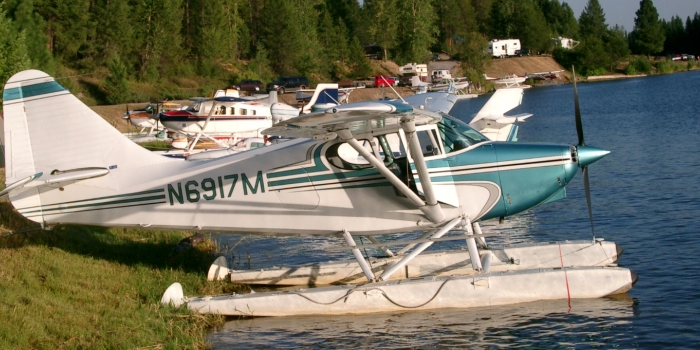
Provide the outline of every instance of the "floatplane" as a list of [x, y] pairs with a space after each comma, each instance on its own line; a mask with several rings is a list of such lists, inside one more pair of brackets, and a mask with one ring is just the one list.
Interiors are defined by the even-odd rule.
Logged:
[[[483, 75], [486, 81], [490, 81], [505, 88], [518, 87], [529, 88], [529, 85], [520, 85], [526, 81], [526, 77], [522, 76], [518, 76], [517, 74], [509, 74], [499, 78], [490, 77], [485, 74]], [[500, 86], [496, 88], [501, 88]]]
[[[184, 303], [193, 310], [228, 315], [263, 316], [354, 313], [498, 305], [540, 300], [602, 297], [627, 291], [637, 278], [629, 269], [595, 261], [601, 254], [567, 254], [574, 248], [569, 241], [521, 251], [519, 258], [507, 250], [493, 252], [484, 246], [479, 221], [509, 216], [565, 196], [565, 187], [581, 168], [588, 197], [588, 166], [610, 152], [585, 145], [577, 101], [576, 123], [579, 139], [578, 145], [536, 144], [492, 141], [450, 115], [418, 109], [396, 101], [361, 102], [339, 106], [277, 122], [263, 133], [297, 138], [275, 145], [203, 162], [185, 162], [158, 156], [134, 144], [44, 72], [32, 70], [17, 73], [7, 81], [3, 93], [6, 187], [0, 195], [8, 198], [19, 213], [45, 227], [65, 223], [105, 226], [183, 229], [258, 235], [333, 236], [343, 239], [364, 276], [363, 283], [266, 293], [195, 298], [185, 298], [180, 284], [174, 284], [164, 293], [163, 302], [178, 305]], [[438, 275], [411, 274], [411, 262], [434, 242], [465, 239], [472, 274]], [[383, 235], [416, 231], [426, 232], [419, 240], [371, 243], [388, 250], [389, 245], [403, 245], [412, 250], [395, 252], [396, 262], [374, 268], [362, 255], [356, 239], [362, 236], [372, 241]], [[614, 243], [595, 240], [586, 243], [591, 250], [604, 250], [608, 261], [618, 256]], [[65, 135], [61, 148], [55, 147], [52, 135]], [[523, 264], [525, 257], [550, 263]], [[505, 269], [496, 269], [500, 262], [509, 266]]]

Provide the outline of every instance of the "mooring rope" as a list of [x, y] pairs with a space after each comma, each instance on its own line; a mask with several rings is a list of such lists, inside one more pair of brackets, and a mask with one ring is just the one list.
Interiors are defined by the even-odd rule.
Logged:
[[37, 228], [28, 229], [20, 231], [11, 232], [6, 234], [0, 235], [0, 239], [2, 237], [7, 237], [19, 234], [35, 231], [43, 229], [40, 227], [35, 227]]
[[566, 268], [564, 267], [563, 258], [561, 250], [561, 244], [558, 245], [560, 255], [561, 267], [564, 272], [566, 285], [567, 293], [567, 297], [569, 312], [571, 309], [571, 303], [570, 290], [568, 280], [568, 276]]
[[452, 279], [447, 278], [443, 282], [431, 298], [425, 302], [421, 304], [413, 306], [403, 305], [397, 302], [390, 298], [384, 290], [379, 287], [364, 288], [362, 287], [356, 287], [347, 291], [344, 295], [330, 302], [322, 302], [314, 300], [305, 295], [296, 292], [292, 292], [292, 293], [305, 299], [313, 303], [321, 305], [330, 305], [334, 304], [343, 299], [347, 299], [350, 295], [357, 291], [364, 291], [379, 290], [386, 299], [393, 304], [399, 307], [404, 308], [410, 309], [419, 308], [426, 305], [435, 299], [446, 284], [446, 283]]

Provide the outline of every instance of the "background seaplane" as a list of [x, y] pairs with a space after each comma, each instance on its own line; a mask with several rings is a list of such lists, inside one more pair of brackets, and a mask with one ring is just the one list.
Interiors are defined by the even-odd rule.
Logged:
[[[565, 187], [581, 167], [588, 197], [587, 166], [610, 153], [584, 144], [580, 113], [576, 113], [579, 145], [533, 144], [491, 141], [464, 123], [448, 115], [417, 109], [402, 103], [387, 101], [348, 104], [278, 122], [263, 133], [298, 138], [287, 142], [204, 162], [183, 162], [156, 155], [131, 142], [47, 74], [32, 69], [12, 76], [3, 91], [5, 161], [7, 186], [0, 196], [7, 196], [20, 214], [45, 226], [67, 223], [108, 226], [186, 229], [269, 235], [343, 236], [369, 283], [359, 286], [333, 287], [291, 292], [188, 300], [188, 307], [204, 312], [238, 315], [283, 315], [317, 313], [359, 313], [418, 308], [466, 307], [552, 299], [600, 297], [628, 290], [637, 278], [627, 269], [619, 267], [567, 267], [560, 254], [562, 268], [490, 273], [491, 252], [481, 256], [476, 241], [482, 237], [478, 221], [513, 215], [543, 203], [564, 198]], [[399, 283], [388, 281], [435, 241], [465, 239], [475, 275], [406, 279]], [[374, 236], [412, 231], [426, 231], [418, 246], [376, 276], [352, 236]], [[176, 285], [165, 294], [165, 302], [183, 303], [182, 290]], [[62, 148], [56, 148], [51, 136], [65, 135]], [[442, 237], [453, 229], [464, 234], [458, 237]]]
[[559, 73], [563, 72], [565, 70], [558, 70], [556, 71], [543, 72], [531, 73], [526, 73], [525, 75], [525, 79], [527, 80], [532, 79], [538, 81], [549, 81], [554, 80], [559, 78]]
[[[498, 85], [501, 85], [506, 88], [515, 87], [524, 87], [520, 85], [527, 80], [525, 77], [518, 76], [517, 74], [512, 74], [506, 75], [500, 78], [496, 78], [490, 77], [484, 74], [484, 78], [488, 81], [490, 81]], [[501, 87], [496, 87], [499, 88]]]
[[158, 128], [160, 113], [170, 111], [182, 109], [182, 104], [171, 101], [164, 101], [162, 102], [157, 102], [151, 103], [141, 109], [129, 110], [127, 105], [127, 110], [123, 117], [124, 119], [128, 119], [131, 124], [142, 129], [138, 132], [141, 133], [147, 128], [149, 129], [147, 135], [152, 134], [153, 130]]

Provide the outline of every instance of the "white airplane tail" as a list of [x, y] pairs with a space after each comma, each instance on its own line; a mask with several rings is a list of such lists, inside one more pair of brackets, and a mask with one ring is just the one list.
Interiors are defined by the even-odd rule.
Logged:
[[38, 70], [28, 70], [16, 74], [7, 81], [3, 93], [3, 105], [4, 123], [3, 142], [5, 149], [6, 189], [0, 193], [0, 197], [9, 196], [16, 208], [19, 200], [23, 207], [41, 205], [38, 194], [43, 191], [56, 189], [70, 183], [105, 176], [119, 169], [143, 167], [172, 160], [151, 153], [128, 139], [48, 75]]
[[514, 123], [523, 121], [533, 115], [525, 113], [506, 117], [505, 113], [519, 106], [522, 102], [522, 97], [524, 92], [524, 88], [507, 88], [505, 89], [498, 89], [471, 121], [470, 125], [479, 130], [490, 139], [494, 141], [516, 141], [518, 128]]

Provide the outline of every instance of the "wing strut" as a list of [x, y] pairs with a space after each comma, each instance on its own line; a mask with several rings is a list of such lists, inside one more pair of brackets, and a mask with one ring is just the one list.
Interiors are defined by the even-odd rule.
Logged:
[[[419, 177], [423, 184], [423, 187], [428, 203], [425, 202], [405, 184], [379, 160], [371, 153], [366, 150], [354, 137], [348, 129], [335, 131], [341, 139], [346, 142], [362, 156], [389, 181], [403, 194], [409, 199], [434, 223], [439, 223], [445, 220], [445, 216], [434, 195], [429, 177], [424, 181], [424, 177], [427, 173], [424, 160], [420, 151], [420, 147], [418, 144], [418, 152], [420, 159], [414, 158], [417, 169], [420, 163], [424, 173], [422, 175], [419, 167]], [[415, 125], [413, 129], [415, 132]]]

